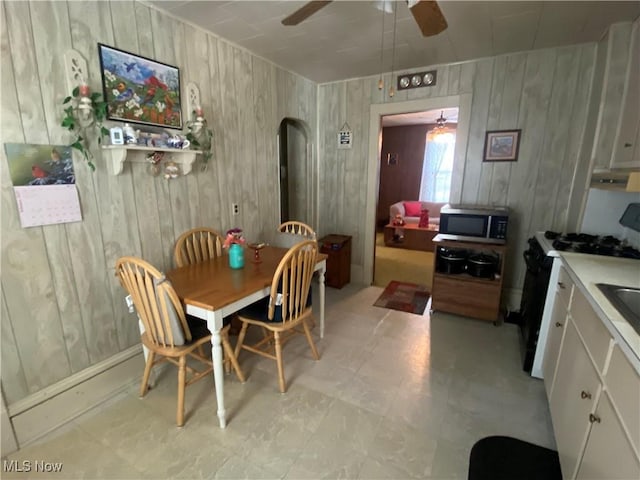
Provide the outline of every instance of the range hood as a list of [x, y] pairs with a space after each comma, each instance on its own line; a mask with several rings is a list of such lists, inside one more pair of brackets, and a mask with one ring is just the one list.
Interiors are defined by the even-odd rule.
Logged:
[[631, 170], [610, 170], [599, 172], [594, 172], [592, 175], [590, 185], [591, 188], [629, 192], [640, 192], [640, 170], [636, 169]]

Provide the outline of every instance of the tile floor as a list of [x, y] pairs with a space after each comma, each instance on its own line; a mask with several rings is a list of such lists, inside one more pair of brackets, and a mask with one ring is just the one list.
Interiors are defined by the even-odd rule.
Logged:
[[[178, 478], [315, 479], [319, 478], [406, 479], [467, 479], [469, 449], [480, 438], [493, 434], [509, 435], [551, 448], [555, 447], [543, 383], [521, 372], [517, 328], [509, 323], [497, 327], [489, 323], [438, 313], [419, 316], [372, 306], [383, 289], [350, 285], [341, 290], [327, 289], [327, 322], [325, 339], [316, 339], [322, 360], [313, 362], [303, 336], [292, 340], [285, 348], [285, 373], [290, 387], [285, 395], [278, 393], [275, 363], [243, 351], [239, 360], [249, 380], [241, 385], [233, 375], [226, 377], [225, 389], [228, 423], [226, 430], [218, 428], [212, 378], [203, 380], [186, 389], [187, 422], [183, 428], [175, 427], [176, 377], [174, 368], [161, 372], [153, 389], [141, 400], [135, 384], [127, 392], [94, 409], [53, 434], [9, 456], [6, 460], [63, 462], [62, 474], [48, 474], [49, 478], [119, 479], [124, 478]], [[47, 475], [12, 473], [2, 478], [43, 478]]]

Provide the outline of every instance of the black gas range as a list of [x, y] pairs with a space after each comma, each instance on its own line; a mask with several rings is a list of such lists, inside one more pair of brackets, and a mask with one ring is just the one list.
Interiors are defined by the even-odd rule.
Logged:
[[574, 233], [562, 234], [551, 231], [547, 231], [543, 234], [545, 238], [552, 241], [552, 248], [557, 251], [567, 251], [580, 253], [629, 258], [640, 259], [640, 250], [627, 245], [621, 240], [613, 236], [600, 236], [581, 233]]
[[544, 308], [553, 265], [560, 252], [572, 252], [597, 255], [612, 256], [634, 259], [640, 259], [640, 250], [627, 245], [624, 241], [612, 236], [600, 236], [581, 233], [571, 233], [563, 234], [551, 231], [537, 233], [528, 240], [528, 247], [523, 254], [526, 264], [526, 272], [522, 295], [518, 321], [521, 333], [521, 348], [523, 355], [523, 369], [533, 375], [541, 378], [541, 358], [543, 354], [545, 338], [539, 342], [540, 329], [544, 313]]

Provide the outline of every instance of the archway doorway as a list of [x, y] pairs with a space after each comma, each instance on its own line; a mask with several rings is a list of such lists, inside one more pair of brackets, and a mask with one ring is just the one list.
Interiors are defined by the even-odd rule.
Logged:
[[301, 221], [310, 225], [314, 224], [314, 189], [312, 179], [312, 172], [313, 168], [311, 155], [312, 151], [310, 129], [304, 121], [298, 119], [286, 117], [280, 123], [278, 133], [280, 206], [280, 222], [292, 220]]

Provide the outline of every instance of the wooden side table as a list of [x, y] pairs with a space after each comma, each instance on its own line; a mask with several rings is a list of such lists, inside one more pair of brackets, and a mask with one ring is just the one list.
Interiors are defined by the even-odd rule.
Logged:
[[[418, 250], [431, 252], [434, 248], [433, 239], [438, 233], [439, 225], [430, 225], [426, 228], [418, 227], [418, 224], [407, 224], [403, 226], [396, 226], [392, 224], [387, 224], [384, 229], [384, 238], [385, 246], [414, 250]], [[402, 238], [395, 238], [396, 232], [401, 232]]]
[[341, 288], [345, 285], [350, 282], [351, 244], [351, 236], [331, 234], [324, 237], [318, 241], [321, 253], [328, 254], [325, 282], [328, 287]]

